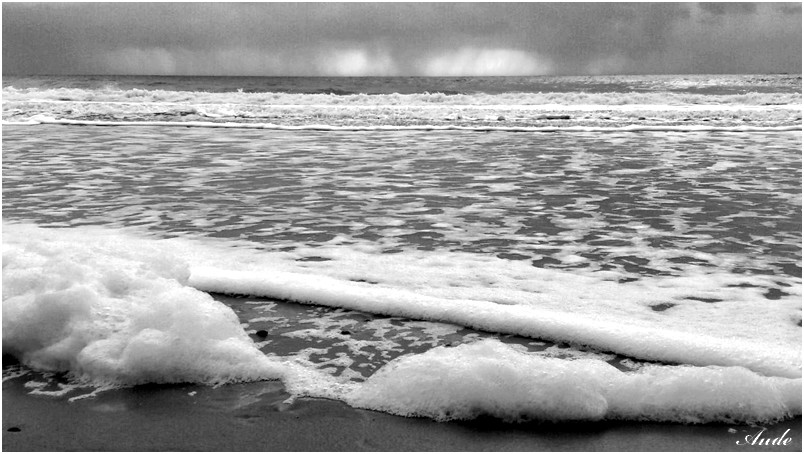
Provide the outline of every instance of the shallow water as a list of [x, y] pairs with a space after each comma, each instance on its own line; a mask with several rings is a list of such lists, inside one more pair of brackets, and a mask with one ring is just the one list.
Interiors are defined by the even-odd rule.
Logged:
[[729, 272], [800, 276], [801, 186], [800, 133], [692, 133], [530, 134], [431, 132], [342, 133], [320, 132], [183, 130], [158, 128], [79, 128], [41, 125], [34, 128], [4, 127], [4, 218], [30, 221], [50, 227], [87, 225], [144, 226], [161, 236], [192, 234], [247, 239], [276, 250], [299, 246], [314, 246], [342, 237], [380, 243], [388, 253], [400, 248], [481, 253], [549, 268], [617, 269], [637, 277], [642, 274], [673, 275], [682, 263], [716, 268], [716, 257], [733, 257]]
[[[493, 336], [547, 358], [597, 358], [624, 371], [643, 366], [632, 358], [667, 363], [745, 367], [776, 378], [800, 376], [801, 276], [801, 134], [797, 132], [721, 133], [708, 132], [488, 133], [401, 131], [369, 132], [263, 131], [139, 127], [7, 126], [3, 128], [3, 222], [34, 224], [67, 232], [52, 252], [43, 232], [6, 225], [9, 244], [31, 242], [34, 253], [60, 257], [54, 266], [73, 267], [72, 256], [90, 251], [89, 271], [109, 265], [107, 245], [95, 246], [96, 225], [179, 242], [142, 244], [186, 260], [192, 268], [189, 284], [202, 291], [249, 294], [251, 299], [224, 298], [264, 355], [285, 357], [331, 375], [338, 384], [363, 380], [397, 357], [416, 370], [418, 355], [438, 346], [455, 347]], [[453, 351], [483, 360], [514, 351], [481, 344]], [[365, 395], [329, 390], [308, 393], [365, 402]], [[304, 309], [258, 296], [331, 306]], [[421, 360], [448, 361], [452, 350], [442, 348]], [[163, 262], [149, 257], [135, 269], [151, 267], [162, 273]], [[137, 251], [138, 243], [123, 236], [116, 240]], [[113, 277], [113, 293], [120, 290], [118, 275]], [[726, 389], [738, 384], [727, 375]]]

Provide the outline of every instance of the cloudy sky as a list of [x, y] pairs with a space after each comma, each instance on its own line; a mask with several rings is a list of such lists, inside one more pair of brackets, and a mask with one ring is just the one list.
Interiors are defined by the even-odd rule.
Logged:
[[6, 74], [303, 75], [341, 76], [424, 75], [440, 76], [479, 75], [721, 73], [801, 73], [802, 12], [800, 3], [539, 3], [511, 4], [495, 3], [419, 4], [397, 3], [205, 3], [2, 3], [2, 71]]

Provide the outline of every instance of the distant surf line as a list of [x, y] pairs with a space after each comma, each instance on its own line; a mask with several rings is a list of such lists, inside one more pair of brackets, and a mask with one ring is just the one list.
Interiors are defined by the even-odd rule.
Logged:
[[203, 122], [199, 121], [178, 122], [174, 121], [106, 121], [50, 119], [39, 118], [26, 121], [1, 121], [3, 126], [32, 126], [46, 124], [71, 126], [143, 126], [247, 129], [282, 130], [331, 131], [355, 131], [359, 132], [386, 131], [457, 131], [480, 132], [638, 132], [653, 131], [688, 132], [802, 132], [802, 125], [772, 126], [720, 126], [686, 125], [659, 126], [653, 125], [630, 125], [617, 127], [589, 126], [470, 126], [448, 125], [390, 125], [344, 126], [317, 124], [309, 125], [281, 125], [270, 123]]
[[728, 104], [558, 104], [456, 104], [437, 102], [428, 102], [412, 104], [331, 103], [295, 104], [279, 103], [275, 104], [232, 102], [208, 102], [192, 103], [177, 101], [124, 101], [112, 100], [108, 101], [69, 99], [55, 99], [34, 98], [30, 99], [20, 99], [4, 100], [3, 104], [78, 104], [101, 105], [163, 105], [193, 107], [218, 107], [255, 106], [277, 108], [305, 108], [324, 109], [328, 108], [359, 109], [426, 109], [492, 110], [563, 111], [591, 112], [600, 111], [617, 111], [696, 112], [749, 111], [802, 110], [802, 104], [772, 104], [768, 105]]

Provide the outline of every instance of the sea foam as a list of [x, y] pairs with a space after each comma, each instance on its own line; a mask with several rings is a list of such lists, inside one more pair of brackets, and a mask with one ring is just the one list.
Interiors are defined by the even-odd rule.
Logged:
[[100, 385], [128, 385], [144, 383], [196, 382], [208, 384], [281, 377], [280, 368], [257, 349], [242, 329], [234, 312], [208, 295], [186, 285], [189, 274], [188, 264], [165, 255], [151, 242], [111, 235], [100, 230], [88, 229], [81, 233], [67, 231], [51, 232], [28, 229], [21, 235], [6, 225], [3, 240], [3, 352], [17, 357], [25, 364], [38, 370], [68, 372], [77, 380]]
[[[249, 380], [281, 379], [291, 394], [338, 399], [358, 407], [443, 420], [471, 418], [485, 414], [505, 419], [587, 420], [616, 419], [698, 422], [769, 422], [801, 413], [800, 355], [788, 339], [762, 338], [762, 329], [753, 330], [753, 340], [717, 339], [717, 331], [704, 335], [660, 329], [648, 319], [619, 323], [610, 315], [539, 308], [569, 286], [608, 285], [566, 272], [537, 270], [553, 297], [521, 302], [521, 290], [507, 293], [507, 300], [497, 302], [460, 299], [438, 288], [440, 282], [478, 274], [478, 264], [459, 254], [431, 258], [418, 268], [424, 280], [416, 283], [416, 273], [409, 273], [422, 256], [383, 260], [400, 260], [395, 267], [372, 266], [377, 284], [348, 280], [361, 275], [358, 263], [365, 263], [371, 249], [352, 250], [328, 274], [319, 268], [297, 268], [293, 273], [276, 269], [293, 264], [280, 255], [208, 241], [148, 238], [131, 232], [94, 227], [43, 229], [32, 225], [3, 223], [3, 349], [34, 369], [67, 372], [78, 381], [99, 386], [186, 382], [216, 384]], [[647, 365], [633, 372], [622, 372], [599, 359], [557, 359], [543, 353], [527, 353], [493, 339], [452, 348], [441, 347], [397, 358], [360, 384], [333, 377], [301, 359], [262, 354], [246, 334], [233, 311], [200, 290], [256, 294], [423, 319], [443, 320], [477, 327], [594, 345], [639, 356], [642, 351], [658, 360], [683, 362], [689, 365]], [[592, 298], [584, 307], [591, 308], [599, 301], [610, 310], [607, 301]], [[513, 266], [497, 279], [524, 271]], [[567, 304], [572, 294], [564, 293], [557, 307]], [[445, 259], [454, 259], [466, 269], [455, 268]], [[789, 357], [771, 354], [774, 346]], [[407, 293], [394, 284], [409, 287]]]
[[398, 130], [448, 130], [525, 132], [567, 130], [581, 131], [644, 130], [724, 131], [777, 130], [764, 128], [787, 128], [782, 130], [801, 129], [801, 94], [789, 92], [754, 92], [738, 94], [707, 94], [670, 91], [596, 93], [587, 91], [532, 93], [515, 92], [497, 93], [411, 93], [343, 94], [261, 92], [203, 92], [131, 89], [123, 90], [108, 86], [93, 88], [15, 88], [7, 85], [3, 90], [3, 121], [7, 124], [71, 124], [116, 126], [136, 124], [210, 127], [370, 131], [379, 128]]
[[437, 347], [423, 354], [405, 357], [392, 362], [346, 396], [346, 401], [355, 406], [376, 409], [408, 416], [425, 416], [438, 420], [471, 419], [481, 415], [490, 415], [509, 421], [528, 419], [563, 421], [612, 419], [673, 421], [686, 423], [766, 421], [801, 414], [801, 380], [761, 376], [739, 367], [648, 366], [636, 372], [622, 372], [602, 361], [594, 359], [563, 360], [525, 353], [497, 341], [482, 341], [453, 348]]

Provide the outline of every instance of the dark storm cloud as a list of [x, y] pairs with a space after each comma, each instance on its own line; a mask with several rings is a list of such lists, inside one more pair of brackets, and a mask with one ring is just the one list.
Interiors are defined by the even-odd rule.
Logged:
[[[782, 11], [787, 5], [764, 8], [753, 4], [525, 3], [435, 3], [417, 4], [395, 3], [247, 3], [157, 3], [25, 4], [3, 3], [3, 73], [289, 74], [306, 75], [481, 74], [711, 72], [709, 62], [720, 54], [727, 55], [725, 71], [763, 72], [761, 66], [771, 65], [776, 70], [800, 72], [801, 15]], [[740, 42], [762, 42], [762, 58], [742, 54], [732, 39], [736, 31]], [[738, 21], [710, 20], [705, 18], [740, 16]]]
[[796, 4], [793, 4], [784, 4], [778, 6], [778, 10], [785, 14], [790, 15], [802, 15], [802, 6], [800, 3]]
[[755, 3], [735, 3], [721, 2], [719, 3], [700, 3], [700, 8], [711, 14], [717, 15], [734, 14], [754, 14], [757, 10]]
[[[531, 11], [522, 24], [526, 36], [525, 40], [535, 50], [539, 49], [560, 62], [564, 69], [573, 72], [584, 72], [585, 67], [599, 59], [609, 57], [636, 60], [663, 50], [669, 45], [668, 38], [675, 22], [690, 16], [686, 6], [677, 4], [596, 4], [555, 4]], [[534, 23], [540, 24], [535, 28], [528, 25]]]

